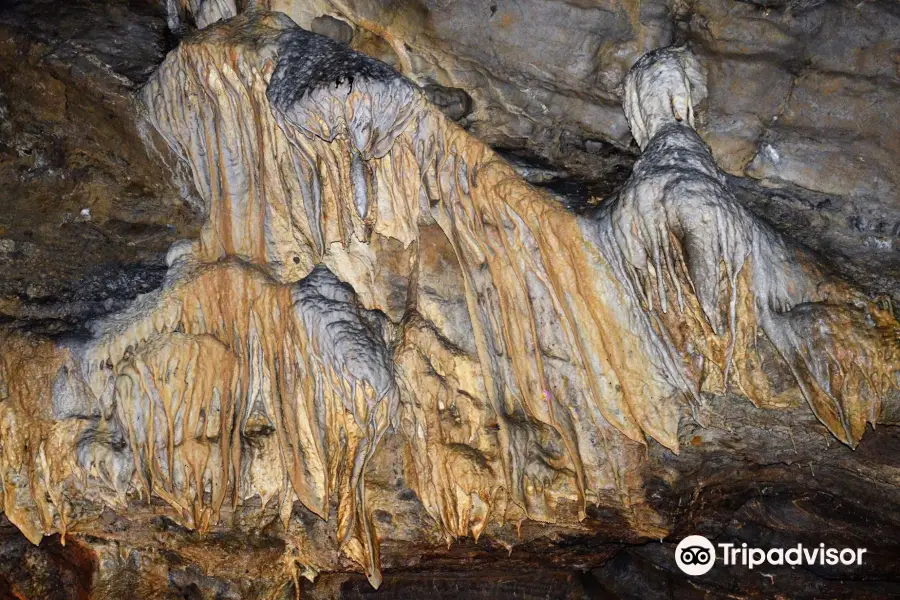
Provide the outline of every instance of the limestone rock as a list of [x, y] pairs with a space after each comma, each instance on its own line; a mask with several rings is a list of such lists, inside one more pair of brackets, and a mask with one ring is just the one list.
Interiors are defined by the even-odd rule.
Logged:
[[[579, 216], [524, 180], [498, 154], [448, 119], [403, 75], [337, 41], [298, 28], [286, 15], [253, 9], [184, 38], [140, 92], [147, 120], [190, 174], [207, 216], [199, 240], [172, 247], [164, 286], [94, 324], [87, 340], [53, 340], [5, 331], [0, 342], [0, 473], [4, 514], [33, 542], [55, 532], [110, 532], [109, 510], [134, 520], [132, 543], [151, 542], [154, 510], [165, 516], [187, 540], [192, 530], [222, 536], [281, 526], [275, 547], [254, 549], [245, 560], [256, 578], [292, 579], [325, 571], [361, 570], [375, 588], [383, 582], [382, 563], [403, 565], [408, 556], [388, 544], [431, 546], [471, 535], [507, 546], [544, 543], [526, 524], [586, 535], [600, 529], [632, 542], [666, 537], [690, 519], [659, 498], [678, 497], [697, 483], [698, 462], [732, 448], [753, 464], [817, 459], [826, 476], [878, 468], [870, 455], [852, 455], [875, 423], [897, 423], [900, 327], [890, 310], [838, 279], [743, 207], [695, 128], [706, 85], [699, 63], [685, 47], [656, 50], [639, 59], [624, 81], [625, 113], [643, 152], [626, 184], [610, 202]], [[838, 486], [866, 494], [865, 474]], [[897, 484], [887, 479], [878, 493], [895, 499]], [[746, 475], [719, 470], [723, 487]], [[776, 420], [794, 448], [769, 429]], [[222, 573], [222, 564], [205, 564], [207, 573]]]
[[[392, 64], [427, 89], [460, 90], [472, 100], [470, 110], [463, 96], [449, 103], [448, 114], [485, 143], [566, 171], [549, 183], [576, 205], [598, 203], [591, 190], [609, 191], [604, 182], [620, 182], [634, 160], [627, 125], [619, 107], [624, 74], [644, 52], [675, 42], [689, 42], [708, 76], [709, 97], [698, 129], [724, 171], [745, 177], [742, 200], [775, 225], [799, 234], [801, 242], [831, 257], [842, 273], [872, 291], [900, 298], [896, 227], [900, 216], [892, 199], [897, 193], [895, 162], [898, 113], [897, 11], [893, 1], [736, 2], [728, 0], [577, 2], [542, 0], [531, 2], [424, 2], [405, 5], [369, 0], [299, 2], [292, 0], [268, 0], [261, 5], [284, 12], [307, 29], [318, 19], [333, 18], [353, 26], [352, 47]], [[822, 214], [816, 231], [803, 231], [810, 214], [788, 198], [801, 198], [800, 205], [828, 203], [842, 207]]]
[[[897, 256], [895, 226], [900, 218], [895, 201], [898, 185], [896, 165], [898, 98], [898, 15], [894, 2], [820, 2], [758, 5], [717, 0], [701, 0], [684, 9], [683, 37], [691, 42], [709, 73], [709, 117], [700, 130], [720, 165], [728, 172], [761, 181], [747, 202], [773, 210], [762, 215], [778, 225], [798, 232], [803, 243], [832, 257], [843, 271], [876, 291], [896, 295]], [[810, 214], [785, 198], [801, 198], [803, 203], [829, 203], [839, 210], [823, 211], [818, 228], [805, 232], [802, 224]]]
[[[798, 76], [798, 65], [809, 63], [809, 73], [826, 78], [834, 75], [879, 77], [868, 82], [877, 92], [896, 99], [896, 15], [889, 2], [816, 2], [755, 4], [715, 0], [699, 0], [681, 3], [611, 2], [594, 8], [577, 3], [544, 1], [508, 6], [501, 1], [487, 6], [468, 2], [434, 3], [398, 10], [391, 3], [362, 1], [303, 3], [286, 0], [271, 0], [264, 5], [284, 12], [304, 27], [323, 14], [350, 20], [363, 30], [386, 38], [388, 51], [408, 63], [406, 75], [465, 90], [472, 96], [475, 109], [470, 125], [473, 134], [493, 145], [528, 147], [539, 154], [562, 161], [591, 160], [586, 155], [577, 160], [571, 147], [564, 156], [551, 148], [549, 137], [568, 131], [583, 140], [600, 137], [617, 144], [627, 143], [627, 129], [617, 109], [617, 88], [627, 70], [643, 52], [670, 43], [677, 35], [690, 40], [705, 50], [704, 63], [712, 70], [730, 69], [713, 80], [712, 114], [760, 114], [766, 127], [786, 108], [755, 105], [761, 95], [743, 83], [767, 82], [780, 76], [755, 73], [750, 78], [737, 62], [758, 69], [787, 70]], [[829, 125], [817, 117], [830, 111], [813, 104], [802, 113], [817, 123], [810, 128], [825, 130]], [[859, 112], [833, 90], [815, 95], [820, 101], [835, 98], [851, 115]], [[786, 103], [789, 90], [780, 90], [767, 88], [767, 96]], [[894, 129], [872, 126], [872, 130], [887, 136]], [[896, 108], [881, 106], [881, 114], [896, 115]], [[680, 19], [683, 31], [675, 31], [672, 24]], [[843, 41], [855, 36], [863, 39], [851, 43]]]

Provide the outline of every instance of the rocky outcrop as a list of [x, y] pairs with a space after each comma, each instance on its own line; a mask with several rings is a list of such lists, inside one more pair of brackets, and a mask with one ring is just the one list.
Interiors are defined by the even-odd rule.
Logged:
[[[386, 65], [299, 27], [284, 15], [253, 10], [190, 35], [166, 59], [139, 94], [148, 122], [191, 177], [207, 216], [198, 240], [172, 246], [164, 286], [94, 324], [87, 340], [53, 340], [4, 332], [0, 357], [3, 511], [34, 542], [51, 533], [98, 536], [97, 552], [120, 572], [113, 545], [154, 546], [163, 555], [168, 541], [152, 543], [155, 511], [165, 515], [170, 540], [196, 531], [221, 537], [266, 529], [274, 545], [251, 549], [244, 562], [254, 581], [292, 581], [300, 575], [361, 569], [376, 588], [382, 581], [382, 566], [409, 566], [411, 548], [430, 548], [468, 536], [532, 553], [547, 550], [563, 564], [579, 564], [549, 538], [565, 533], [631, 543], [663, 538], [699, 521], [703, 511], [676, 508], [697, 489], [740, 489], [774, 463], [817, 462], [826, 483], [850, 472], [832, 491], [842, 496], [897, 498], [896, 481], [867, 453], [854, 454], [870, 425], [896, 423], [899, 325], [889, 310], [840, 280], [745, 209], [695, 129], [706, 87], [698, 62], [683, 47], [656, 51], [639, 60], [624, 81], [625, 113], [643, 153], [616, 198], [580, 216], [523, 180], [507, 162], [446, 117], [420, 88]], [[215, 549], [189, 550], [209, 577], [226, 576]], [[754, 472], [735, 471], [719, 462], [762, 466]], [[595, 552], [588, 566], [599, 566], [609, 556]]]

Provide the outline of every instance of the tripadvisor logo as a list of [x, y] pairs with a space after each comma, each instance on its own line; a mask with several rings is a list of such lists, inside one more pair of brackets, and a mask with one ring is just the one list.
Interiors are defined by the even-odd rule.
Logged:
[[676, 564], [686, 574], [696, 576], [705, 574], [714, 566], [717, 557], [725, 567], [739, 565], [751, 569], [761, 565], [789, 565], [793, 566], [806, 565], [861, 565], [866, 549], [845, 548], [841, 549], [827, 547], [823, 544], [813, 547], [806, 547], [801, 544], [788, 548], [774, 548], [767, 550], [750, 547], [746, 544], [722, 543], [717, 544], [718, 551], [707, 538], [697, 535], [692, 535], [685, 538], [677, 545], [675, 553]]
[[698, 535], [692, 535], [683, 539], [676, 548], [675, 556], [678, 567], [685, 573], [693, 576], [702, 575], [706, 573], [711, 569], [715, 562], [715, 549], [712, 543], [705, 537]]

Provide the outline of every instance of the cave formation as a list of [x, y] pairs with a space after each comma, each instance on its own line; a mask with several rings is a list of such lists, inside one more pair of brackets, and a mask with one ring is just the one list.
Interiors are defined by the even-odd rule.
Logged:
[[[155, 7], [171, 49], [122, 92], [128, 151], [142, 156], [147, 177], [176, 195], [185, 224], [153, 239], [164, 259], [153, 282], [103, 302], [103, 308], [9, 295], [0, 337], [0, 475], [8, 557], [37, 552], [55, 568], [28, 574], [6, 566], [0, 591], [14, 597], [203, 597], [419, 597], [431, 589], [441, 597], [553, 597], [824, 596], [883, 597], [899, 590], [897, 438], [892, 426], [900, 419], [900, 325], [893, 313], [893, 282], [874, 285], [855, 250], [837, 261], [745, 198], [752, 185], [734, 175], [735, 145], [718, 146], [710, 106], [717, 92], [705, 48], [674, 38], [654, 45], [642, 35], [613, 91], [634, 146], [609, 133], [602, 160], [575, 151], [566, 164], [552, 143], [542, 158], [578, 174], [627, 161], [627, 177], [608, 172], [612, 191], [585, 203], [571, 202], [532, 175], [550, 168], [504, 150], [473, 118], [485, 92], [459, 76], [437, 84], [421, 73], [437, 33], [414, 39], [421, 15], [387, 22], [351, 3], [249, 6], [210, 0]], [[723, 570], [703, 581], [689, 579], [674, 567], [674, 544], [690, 533], [773, 546], [798, 541], [868, 548], [867, 568], [751, 573]], [[744, 176], [789, 159], [764, 140]], [[52, 581], [71, 571], [80, 578], [70, 595]], [[69, 325], [51, 324], [53, 310], [65, 312]], [[784, 15], [821, 9], [788, 4]]]

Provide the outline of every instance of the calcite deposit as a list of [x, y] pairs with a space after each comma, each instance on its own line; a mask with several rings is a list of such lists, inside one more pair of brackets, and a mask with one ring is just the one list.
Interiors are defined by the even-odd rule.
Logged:
[[529, 178], [565, 184], [573, 178], [599, 180], [603, 195], [626, 176], [635, 156], [628, 121], [621, 109], [621, 85], [627, 71], [646, 52], [676, 43], [689, 43], [707, 73], [709, 93], [696, 125], [721, 168], [730, 175], [742, 204], [789, 230], [794, 238], [826, 256], [843, 273], [872, 290], [899, 298], [900, 264], [896, 250], [898, 212], [897, 122], [900, 117], [900, 13], [894, 0], [748, 0], [600, 0], [593, 2], [566, 0], [426, 0], [400, 3], [390, 0], [262, 0], [256, 3], [283, 12], [306, 29], [329, 17], [351, 31], [351, 46], [394, 65], [425, 88], [468, 93], [472, 108], [449, 113], [480, 140], [518, 156], [536, 155], [548, 162]]
[[[88, 337], [51, 340], [9, 331], [0, 337], [0, 476], [4, 514], [35, 544], [49, 534], [75, 532], [107, 510], [125, 514], [151, 504], [179, 526], [202, 533], [264, 527], [274, 506], [290, 542], [279, 564], [287, 578], [347, 568], [338, 550], [377, 587], [382, 581], [380, 544], [393, 539], [445, 540], [490, 535], [507, 523], [537, 522], [577, 528], [589, 511], [602, 512], [637, 539], [666, 537], [674, 524], [648, 495], [656, 447], [676, 454], [699, 438], [684, 438], [686, 424], [705, 427], [722, 419], [721, 404], [753, 403], [758, 411], [810, 411], [835, 439], [855, 449], [870, 426], [897, 422], [900, 328], [887, 303], [873, 302], [744, 209], [695, 128], [707, 85], [698, 61], [685, 46], [656, 50], [639, 59], [624, 80], [624, 110], [642, 154], [621, 191], [581, 216], [525, 181], [506, 161], [442, 114], [420, 88], [387, 65], [299, 27], [283, 14], [249, 10], [232, 19], [225, 2], [205, 2], [170, 14], [191, 14], [204, 29], [182, 40], [139, 93], [145, 120], [186, 170], [205, 207], [200, 239], [173, 245], [163, 286], [93, 324]], [[377, 454], [387, 446], [401, 478], [369, 480]], [[817, 436], [815, 420], [801, 420], [787, 429]], [[419, 511], [403, 512], [393, 498], [415, 498]], [[321, 525], [297, 525], [301, 509]]]

